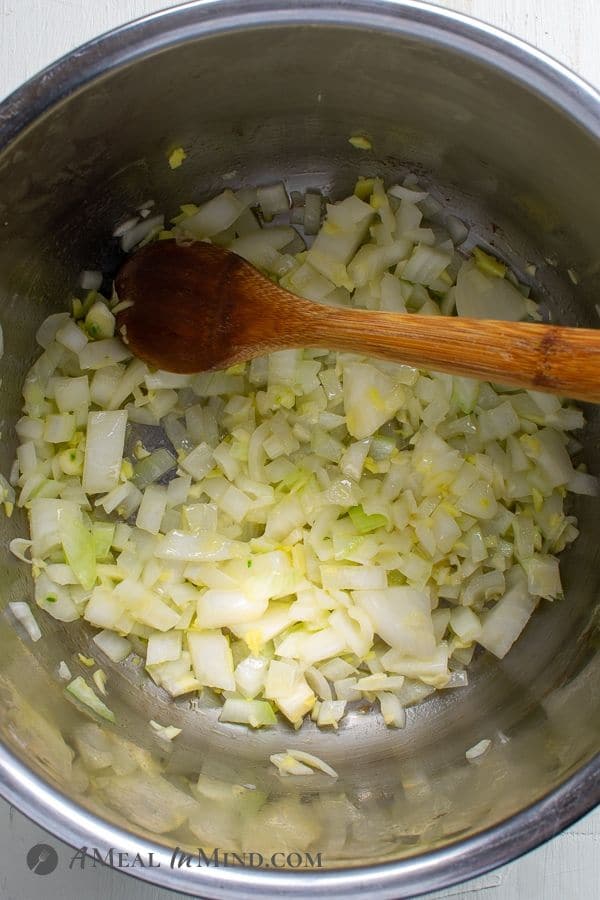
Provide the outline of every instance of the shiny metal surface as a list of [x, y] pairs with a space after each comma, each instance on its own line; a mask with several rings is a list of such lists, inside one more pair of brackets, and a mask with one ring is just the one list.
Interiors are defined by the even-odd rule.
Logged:
[[[151, 197], [170, 214], [182, 201], [203, 199], [226, 183], [235, 186], [285, 177], [290, 187], [319, 187], [335, 196], [349, 190], [357, 175], [418, 170], [443, 200], [474, 224], [476, 233], [522, 270], [525, 261], [538, 264], [535, 289], [553, 320], [595, 325], [600, 272], [597, 260], [600, 207], [594, 189], [600, 170], [600, 98], [569, 72], [517, 41], [459, 16], [410, 2], [237, 2], [194, 3], [132, 24], [88, 44], [39, 75], [0, 106], [0, 314], [7, 350], [1, 366], [2, 472], [10, 467], [22, 375], [34, 356], [34, 329], [47, 312], [62, 308], [81, 268], [113, 268], [119, 257], [109, 236], [116, 218]], [[142, 778], [165, 776], [187, 794], [199, 771], [230, 783], [253, 783], [270, 798], [240, 833], [238, 819], [229, 820], [233, 833], [204, 833], [207, 847], [322, 851], [327, 869], [276, 872], [239, 867], [170, 869], [172, 846], [198, 846], [200, 838], [185, 828], [164, 799], [143, 807], [124, 796], [121, 782], [102, 782], [111, 770], [92, 769], [80, 759], [82, 716], [64, 698], [54, 670], [62, 658], [78, 673], [77, 651], [90, 652], [90, 631], [39, 617], [45, 640], [29, 645], [5, 610], [0, 615], [0, 790], [11, 802], [62, 838], [76, 845], [155, 853], [162, 868], [131, 870], [164, 885], [208, 897], [325, 896], [407, 897], [466, 878], [513, 858], [560, 830], [599, 801], [599, 653], [597, 503], [586, 497], [576, 504], [583, 534], [562, 561], [565, 601], [543, 605], [505, 661], [478, 657], [468, 689], [444, 693], [412, 710], [405, 731], [386, 731], [376, 716], [356, 713], [333, 736], [306, 724], [298, 734], [283, 726], [260, 734], [217, 723], [217, 710], [169, 699], [133, 666], [109, 674], [111, 705], [118, 714], [118, 735], [153, 754]], [[340, 779], [278, 780], [268, 765], [268, 754], [289, 746], [308, 748], [338, 768]], [[23, 530], [23, 517], [1, 520], [0, 577], [2, 603], [30, 595], [27, 571], [6, 552], [6, 539]], [[289, 817], [309, 809], [313, 833], [286, 835], [284, 827], [262, 848], [268, 818]], [[178, 725], [184, 730], [167, 754], [147, 727], [150, 718]], [[596, 410], [591, 410], [582, 455], [598, 471]], [[464, 751], [485, 736], [493, 739], [495, 748], [476, 765], [466, 764]], [[170, 149], [181, 144], [191, 151], [183, 167], [172, 172], [165, 161]], [[374, 153], [356, 152], [346, 139], [357, 130], [371, 136]], [[568, 267], [580, 275], [577, 289], [566, 276]]]

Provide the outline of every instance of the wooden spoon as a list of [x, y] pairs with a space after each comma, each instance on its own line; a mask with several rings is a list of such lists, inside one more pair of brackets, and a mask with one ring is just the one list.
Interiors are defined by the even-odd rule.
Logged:
[[131, 301], [133, 305], [118, 314], [118, 329], [134, 354], [155, 367], [180, 374], [225, 368], [268, 352], [290, 348], [321, 347], [376, 356], [424, 368], [568, 396], [592, 402], [600, 402], [600, 330], [561, 327], [552, 325], [360, 310], [328, 306], [298, 298], [271, 281], [243, 258], [218, 246], [203, 242], [180, 246], [171, 240], [149, 244], [126, 261], [115, 278], [119, 301]]

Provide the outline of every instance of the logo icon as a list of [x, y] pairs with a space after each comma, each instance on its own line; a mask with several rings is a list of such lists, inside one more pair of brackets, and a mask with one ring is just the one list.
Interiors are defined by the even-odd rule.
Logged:
[[58, 855], [54, 847], [44, 843], [40, 843], [32, 847], [27, 854], [26, 861], [28, 866], [31, 871], [38, 875], [46, 875], [51, 873], [57, 868], [58, 862]]

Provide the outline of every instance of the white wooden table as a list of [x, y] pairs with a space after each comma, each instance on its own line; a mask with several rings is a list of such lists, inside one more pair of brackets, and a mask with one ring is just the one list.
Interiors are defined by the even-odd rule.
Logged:
[[[48, 63], [92, 37], [130, 19], [176, 4], [175, 0], [0, 0], [0, 98]], [[447, 897], [473, 899], [479, 894], [487, 900], [596, 900], [600, 895], [600, 810], [529, 855], [486, 876], [428, 897], [432, 900]], [[28, 849], [48, 836], [0, 799], [0, 900], [126, 900], [166, 900], [177, 895], [151, 887], [106, 868], [87, 868], [83, 871], [68, 870], [72, 850], [52, 839], [59, 854], [59, 866], [53, 874], [42, 879], [27, 868], [25, 860]], [[439, 4], [472, 15], [522, 37], [568, 65], [593, 84], [600, 87], [600, 56], [596, 48], [600, 29], [600, 0], [438, 0]]]

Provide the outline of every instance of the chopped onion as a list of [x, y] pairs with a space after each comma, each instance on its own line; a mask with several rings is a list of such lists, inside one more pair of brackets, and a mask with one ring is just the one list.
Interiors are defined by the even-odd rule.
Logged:
[[397, 184], [388, 188], [388, 194], [393, 197], [413, 203], [417, 203], [424, 200], [428, 197], [428, 191], [419, 191]]
[[151, 453], [136, 464], [132, 479], [138, 489], [143, 490], [149, 485], [157, 481], [176, 467], [176, 460], [166, 448], [161, 447]]
[[270, 761], [277, 767], [278, 771], [281, 776], [298, 775], [303, 776], [315, 774], [314, 770], [297, 760], [293, 755], [286, 752], [274, 754], [270, 755]]
[[462, 221], [455, 216], [451, 215], [446, 217], [445, 224], [451, 239], [456, 246], [464, 242], [467, 238], [469, 234], [469, 229]]
[[199, 682], [207, 686], [224, 690], [235, 691], [235, 685], [232, 656], [228, 640], [219, 630], [212, 632], [188, 632], [188, 643], [195, 675]]
[[345, 714], [346, 708], [346, 700], [325, 700], [320, 702], [316, 721], [319, 727], [332, 726], [337, 729], [339, 722]]
[[466, 758], [470, 763], [480, 758], [485, 754], [486, 754], [491, 746], [491, 740], [487, 739], [483, 739], [469, 749], [465, 753]]
[[406, 712], [399, 699], [396, 695], [384, 691], [376, 693], [379, 701], [382, 715], [386, 725], [399, 728], [404, 728], [406, 724]]
[[257, 190], [257, 200], [262, 212], [265, 221], [269, 221], [275, 216], [288, 210], [290, 205], [289, 199], [283, 182], [279, 182], [266, 187], [259, 187]]
[[149, 724], [154, 731], [162, 738], [170, 742], [181, 733], [182, 729], [171, 726], [162, 726], [154, 720], [150, 720]]
[[164, 514], [165, 514], [167, 502], [167, 491], [164, 486], [156, 485], [149, 485], [144, 492], [137, 514], [136, 523], [136, 527], [152, 534], [158, 534]]
[[107, 338], [87, 343], [78, 353], [80, 366], [82, 370], [92, 370], [101, 369], [107, 366], [111, 366], [131, 357], [131, 353], [122, 341], [117, 338]]
[[22, 601], [9, 602], [9, 607], [14, 616], [24, 627], [32, 641], [36, 642], [42, 637], [42, 633], [38, 625], [28, 604]]
[[518, 321], [527, 315], [527, 305], [526, 300], [520, 292], [506, 279], [485, 275], [473, 262], [469, 261], [463, 264], [458, 274], [455, 297], [458, 316]]
[[295, 750], [286, 750], [285, 753], [278, 753], [270, 756], [270, 760], [278, 769], [280, 774], [284, 776], [289, 775], [310, 775], [315, 774], [315, 770], [323, 773], [335, 779], [338, 777], [338, 773], [330, 766], [318, 757], [305, 751]]
[[66, 686], [65, 690], [78, 701], [93, 712], [102, 718], [112, 723], [116, 722], [115, 715], [97, 696], [81, 676], [78, 676]]
[[139, 217], [135, 216], [136, 217], [131, 217], [125, 220], [121, 223], [115, 226], [112, 233], [113, 237], [122, 237], [125, 233], [133, 228], [139, 221]]
[[189, 454], [182, 460], [181, 464], [182, 468], [194, 478], [199, 481], [207, 475], [213, 465], [213, 453], [211, 448], [205, 443], [201, 443]]
[[131, 653], [131, 643], [126, 639], [111, 631], [103, 630], [94, 636], [93, 640], [109, 659], [116, 663], [121, 662]]
[[47, 349], [55, 339], [57, 332], [71, 319], [68, 312], [52, 314], [45, 319], [36, 332], [36, 341], [42, 348]]
[[115, 329], [115, 317], [104, 301], [97, 301], [90, 308], [85, 317], [85, 329], [91, 340], [105, 339], [113, 337]]
[[106, 685], [107, 677], [105, 671], [98, 669], [93, 673], [92, 678], [101, 694], [105, 696], [107, 692], [106, 689]]
[[[10, 480], [0, 475], [0, 500], [9, 516], [16, 500], [29, 516], [31, 538], [11, 541], [12, 552], [32, 569], [36, 604], [62, 623], [82, 618], [98, 630], [93, 642], [111, 661], [122, 662], [132, 653], [132, 641], [145, 641], [145, 668], [154, 682], [176, 697], [208, 689], [225, 695], [219, 720], [257, 728], [275, 724], [278, 712], [297, 729], [308, 714], [319, 728], [338, 728], [351, 701], [377, 702], [388, 727], [404, 728], [407, 708], [436, 690], [462, 687], [477, 643], [502, 658], [520, 634], [541, 597], [551, 601], [562, 594], [557, 554], [578, 536], [574, 518], [564, 512], [565, 491], [598, 496], [598, 478], [574, 467], [570, 456], [580, 446], [569, 433], [584, 426], [582, 411], [538, 391], [517, 391], [354, 354], [315, 349], [280, 351], [221, 372], [182, 375], [149, 370], [115, 333], [115, 313], [126, 303], [100, 297], [101, 272], [86, 272], [81, 281], [91, 293], [73, 303], [74, 313], [50, 315], [37, 332], [43, 351], [25, 379], [23, 415], [15, 427], [20, 444]], [[360, 178], [352, 195], [323, 209], [318, 191], [295, 197], [290, 219], [316, 237], [307, 251], [303, 237], [288, 224], [262, 227], [250, 207], [260, 205], [264, 221], [289, 211], [284, 184], [222, 192], [199, 207], [188, 203], [162, 238], [209, 239], [244, 256], [289, 290], [319, 302], [373, 309], [516, 319], [539, 316], [536, 305], [502, 262], [479, 248], [461, 264], [454, 247], [468, 236], [467, 226], [441, 208], [410, 176], [387, 191], [380, 178]], [[157, 237], [164, 218], [148, 215], [148, 205], [116, 232], [126, 250]], [[335, 773], [319, 760], [298, 750], [272, 756], [282, 774]], [[113, 716], [83, 679], [74, 679], [66, 690], [105, 719]], [[11, 604], [35, 640], [39, 633], [28, 604]], [[180, 730], [153, 723], [157, 736], [171, 740]], [[91, 675], [100, 694], [107, 688], [100, 667]]]
[[527, 581], [522, 570], [513, 570], [515, 573], [513, 586], [498, 601], [491, 609], [482, 615], [482, 630], [477, 641], [500, 658], [504, 657], [525, 626], [535, 607], [537, 600], [528, 593], [527, 586]]
[[574, 471], [570, 477], [567, 485], [568, 489], [574, 493], [596, 497], [600, 496], [600, 481], [597, 477], [581, 471]]
[[304, 196], [303, 227], [306, 235], [314, 235], [318, 233], [321, 223], [321, 215], [322, 197], [319, 192], [315, 192], [307, 191]]
[[78, 354], [86, 348], [88, 343], [88, 339], [83, 329], [78, 326], [73, 320], [69, 319], [58, 329], [56, 336], [56, 341], [74, 353]]
[[96, 581], [97, 574], [95, 544], [93, 535], [82, 520], [80, 514], [76, 514], [71, 508], [63, 507], [58, 510], [58, 522], [60, 538], [66, 561], [77, 580], [86, 591], [91, 590]]
[[140, 221], [128, 228], [122, 233], [120, 242], [121, 248], [124, 252], [128, 252], [154, 232], [162, 228], [164, 224], [164, 215], [159, 215], [144, 219]]
[[231, 190], [227, 189], [198, 208], [192, 216], [183, 218], [178, 227], [184, 232], [188, 233], [199, 239], [211, 237], [229, 228], [240, 216], [244, 212], [245, 207]]
[[127, 413], [120, 410], [113, 412], [90, 412], [88, 416], [86, 447], [82, 481], [83, 488], [87, 493], [94, 494], [107, 492], [116, 487], [121, 467], [127, 419]]
[[249, 700], [228, 698], [223, 705], [219, 718], [220, 722], [225, 722], [241, 724], [247, 724], [254, 728], [259, 728], [276, 724], [276, 717], [272, 707], [268, 702], [260, 700]]
[[79, 284], [82, 289], [88, 291], [98, 291], [100, 288], [102, 283], [103, 277], [101, 272], [96, 270], [84, 270], [80, 273], [79, 280]]
[[153, 634], [149, 636], [146, 654], [146, 665], [148, 666], [176, 660], [180, 658], [182, 654], [182, 636], [181, 631], [174, 631], [172, 632]]
[[58, 671], [58, 676], [63, 680], [67, 681], [72, 679], [72, 675], [70, 670], [68, 666], [64, 660], [59, 662]]
[[32, 564], [32, 559], [26, 556], [27, 551], [31, 549], [33, 541], [22, 538], [15, 538], [10, 541], [9, 548], [11, 553], [20, 560], [30, 565]]

